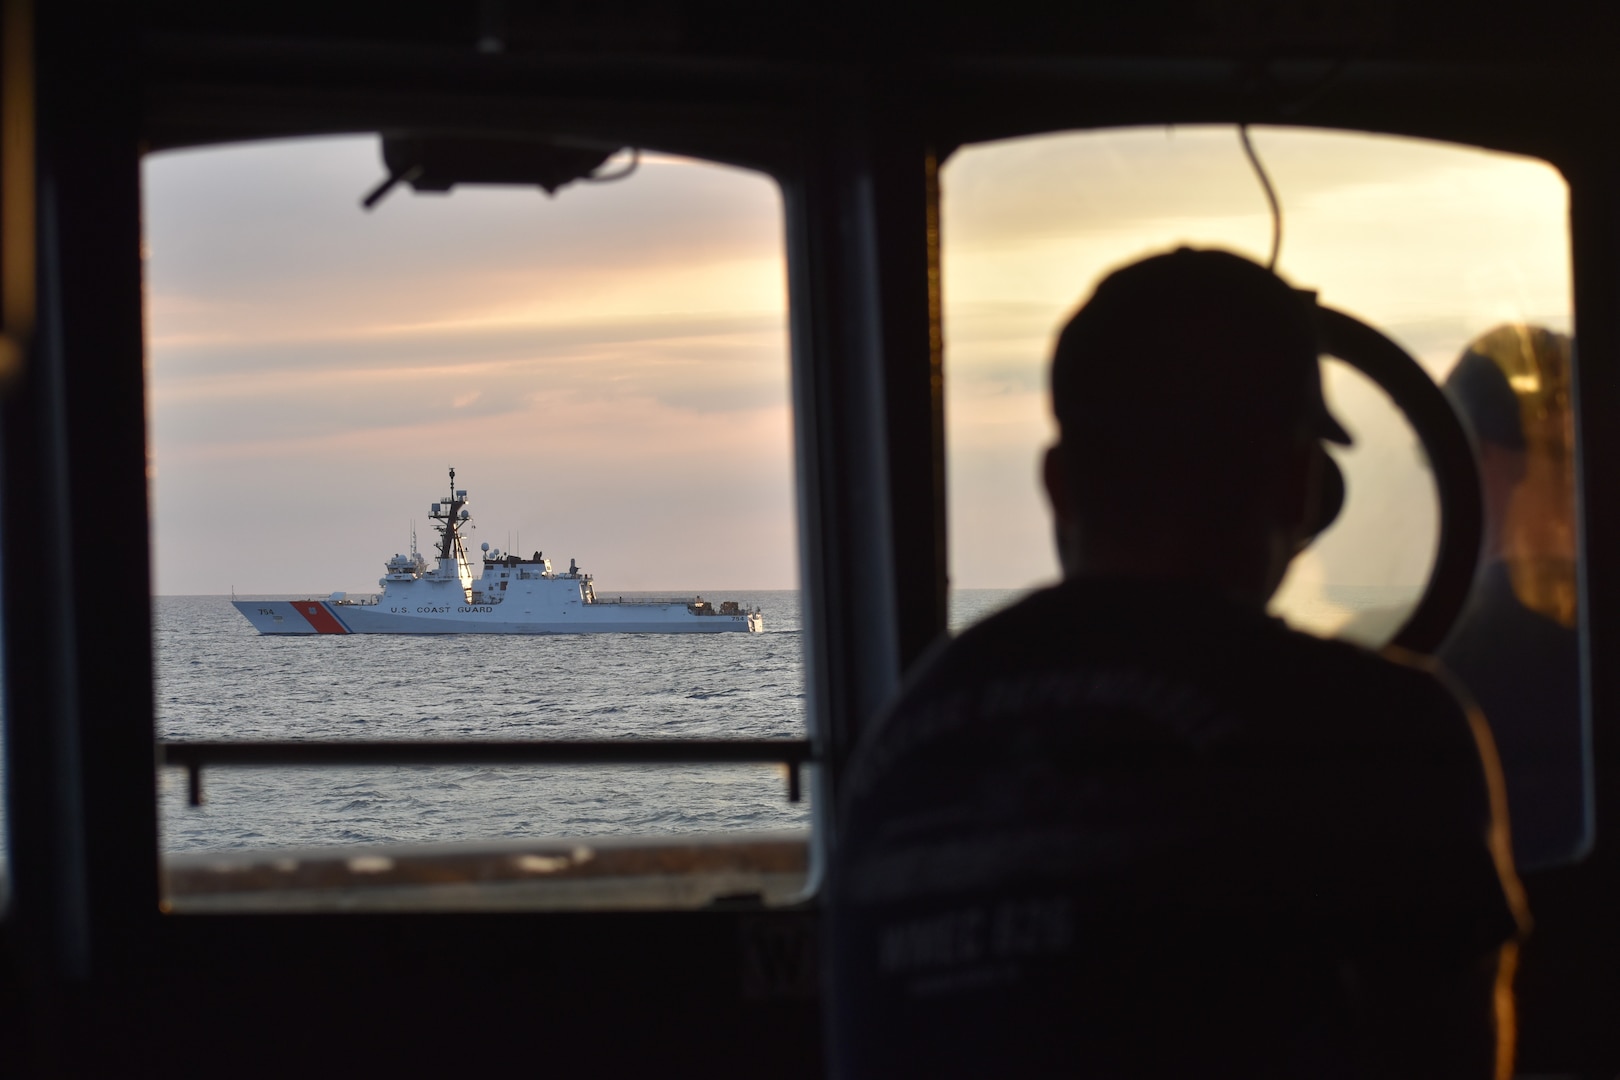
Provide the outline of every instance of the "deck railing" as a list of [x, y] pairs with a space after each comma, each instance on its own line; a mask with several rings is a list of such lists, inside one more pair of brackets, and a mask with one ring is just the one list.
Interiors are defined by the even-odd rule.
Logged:
[[[592, 602], [598, 604], [662, 606], [669, 605], [691, 605], [700, 599], [694, 596], [678, 597], [607, 596], [597, 595]], [[707, 604], [714, 603], [709, 601], [703, 601]]]
[[745, 763], [780, 764], [786, 768], [789, 801], [798, 802], [802, 796], [801, 768], [814, 760], [810, 741], [795, 739], [622, 739], [614, 740], [404, 740], [372, 741], [346, 740], [158, 741], [160, 765], [188, 769], [190, 805], [202, 805], [202, 771], [205, 766], [255, 767], [498, 764], [736, 764]]

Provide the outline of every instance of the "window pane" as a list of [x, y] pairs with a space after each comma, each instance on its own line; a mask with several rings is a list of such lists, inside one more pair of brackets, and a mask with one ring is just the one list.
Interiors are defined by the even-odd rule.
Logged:
[[[535, 188], [459, 187], [449, 195], [416, 195], [402, 185], [368, 213], [358, 203], [384, 173], [375, 137], [266, 143], [155, 155], [144, 166], [159, 737], [166, 739], [434, 739], [799, 738], [804, 736], [780, 195], [767, 177], [651, 153], [620, 183], [572, 185], [551, 199]], [[208, 769], [204, 806], [187, 807], [185, 773], [162, 774], [163, 850], [173, 853], [407, 842], [752, 832], [807, 827], [807, 805], [790, 802], [777, 766]], [[394, 579], [398, 556], [413, 588], [434, 575], [444, 517], [465, 490], [465, 581], [453, 551], [444, 583], [458, 619], [531, 605], [530, 587], [572, 589], [574, 617], [652, 611], [689, 629], [741, 622], [757, 607], [764, 632], [517, 635], [449, 632], [359, 633], [378, 593], [431, 608]], [[305, 600], [343, 633], [264, 636], [231, 604], [234, 595], [293, 619], [288, 600]]]
[[[1038, 474], [1039, 455], [1057, 436], [1046, 397], [1046, 366], [1056, 331], [1104, 273], [1144, 255], [1183, 245], [1226, 248], [1265, 262], [1273, 228], [1262, 191], [1231, 126], [1065, 133], [968, 147], [954, 155], [941, 176], [951, 574], [958, 593], [953, 609], [984, 602], [991, 589], [1026, 589], [1058, 576]], [[1406, 348], [1467, 413], [1448, 381], [1463, 356], [1482, 341], [1568, 335], [1571, 319], [1566, 186], [1554, 168], [1531, 159], [1411, 139], [1292, 129], [1254, 129], [1252, 137], [1276, 187], [1285, 220], [1278, 271], [1329, 306], [1372, 324]], [[1575, 668], [1573, 422], [1568, 409], [1568, 365], [1492, 354], [1520, 405], [1529, 460], [1513, 470], [1492, 472], [1487, 448], [1480, 456], [1482, 474], [1518, 477], [1489, 531], [1495, 537], [1458, 635], [1484, 617], [1502, 640], [1508, 612], [1532, 611], [1545, 620], [1481, 668], [1451, 642], [1449, 656], [1492, 722], [1504, 760], [1518, 857], [1526, 867], [1569, 858], [1586, 845], [1589, 814], [1578, 674]], [[1329, 363], [1325, 390], [1358, 444], [1337, 457], [1348, 480], [1347, 504], [1336, 524], [1296, 562], [1273, 607], [1296, 626], [1374, 644], [1385, 642], [1417, 598], [1433, 560], [1437, 535], [1435, 483], [1414, 433], [1380, 390], [1344, 365]], [[1531, 703], [1527, 689], [1551, 681], [1560, 691]]]
[[1338, 636], [1376, 649], [1390, 641], [1419, 602], [1436, 557], [1439, 534], [1439, 504], [1433, 474], [1417, 434], [1389, 396], [1369, 378], [1340, 360], [1324, 359], [1324, 388], [1335, 414], [1355, 440], [1353, 445], [1328, 450], [1344, 475], [1346, 494], [1343, 508], [1331, 526], [1292, 565], [1272, 607], [1294, 626], [1325, 636]]

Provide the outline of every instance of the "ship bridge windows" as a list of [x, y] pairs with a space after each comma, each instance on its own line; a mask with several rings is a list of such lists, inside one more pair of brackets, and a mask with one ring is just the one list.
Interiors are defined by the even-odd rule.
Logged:
[[[534, 188], [458, 187], [449, 197], [398, 189], [367, 212], [359, 202], [385, 172], [376, 136], [265, 142], [152, 154], [143, 166], [158, 727], [174, 763], [197, 741], [298, 742], [305, 747], [258, 768], [203, 763], [198, 807], [185, 768], [160, 772], [162, 841], [176, 909], [388, 904], [487, 907], [698, 905], [722, 894], [783, 898], [803, 886], [809, 802], [790, 800], [784, 761], [799, 765], [805, 733], [780, 190], [762, 174], [644, 150], [623, 183], [573, 185], [553, 200]], [[714, 596], [763, 610], [765, 633], [362, 634], [361, 618], [444, 616], [454, 631], [557, 604], [562, 619], [584, 620], [577, 589], [547, 587], [549, 567], [530, 537], [587, 560], [626, 602], [588, 614], [635, 614], [637, 596]], [[309, 636], [260, 636], [223, 596], [302, 598], [370, 579], [380, 553], [411, 565], [376, 608], [340, 607]], [[440, 538], [423, 510], [436, 502], [472, 544], [536, 555], [481, 562], [505, 603], [457, 599], [454, 555], [429, 572]], [[472, 740], [505, 745], [510, 754], [471, 750], [435, 764], [411, 747]], [[281, 878], [270, 890], [236, 890], [227, 862]], [[370, 757], [321, 756], [308, 748], [341, 743], [377, 747]], [[295, 883], [330, 869], [343, 887], [302, 891]], [[717, 525], [707, 508], [740, 502], [751, 510]], [[657, 865], [688, 867], [682, 882], [655, 882]], [[679, 760], [660, 759], [656, 739], [682, 743]], [[437, 845], [426, 864], [397, 845]], [[476, 521], [458, 506], [469, 490], [479, 495]], [[466, 887], [428, 889], [447, 873]], [[567, 461], [536, 476], [533, 460]]]
[[[1590, 842], [1586, 723], [1579, 676], [1572, 318], [1567, 186], [1545, 161], [1422, 140], [1304, 129], [1253, 128], [1251, 136], [1279, 200], [1283, 224], [1277, 270], [1296, 287], [1314, 291], [1320, 304], [1371, 325], [1413, 357], [1432, 383], [1423, 400], [1443, 400], [1470, 430], [1485, 497], [1484, 553], [1463, 613], [1436, 649], [1485, 707], [1504, 761], [1519, 866], [1530, 869], [1576, 858]], [[959, 625], [1059, 575], [1035, 462], [1057, 434], [1047, 399], [1046, 366], [1056, 331], [1105, 272], [1147, 254], [1183, 245], [1226, 248], [1265, 263], [1276, 241], [1266, 197], [1232, 126], [1127, 129], [1047, 135], [965, 147], [943, 166], [941, 215], [951, 611]], [[1347, 499], [1335, 523], [1298, 558], [1275, 600], [1274, 611], [1298, 627], [1375, 646], [1391, 640], [1417, 607], [1437, 561], [1441, 494], [1424, 444], [1392, 398], [1350, 364], [1328, 359], [1324, 376], [1329, 405], [1355, 437], [1354, 447], [1329, 447], [1346, 481]]]

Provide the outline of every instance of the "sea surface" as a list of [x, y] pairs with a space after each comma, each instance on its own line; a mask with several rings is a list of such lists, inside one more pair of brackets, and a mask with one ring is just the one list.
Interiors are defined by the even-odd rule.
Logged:
[[[728, 591], [711, 596], [763, 609], [764, 634], [488, 636], [261, 636], [220, 596], [157, 596], [154, 603], [157, 730], [162, 739], [425, 739], [796, 738], [805, 736], [805, 698], [799, 594], [795, 591]], [[773, 765], [457, 766], [210, 768], [204, 771], [204, 805], [188, 806], [185, 771], [166, 767], [158, 775], [162, 848], [171, 853], [378, 843], [588, 837], [798, 829], [809, 824], [809, 784], [802, 802], [789, 802], [784, 769]], [[1024, 590], [956, 590], [951, 598], [950, 625], [958, 629], [1017, 599]], [[1351, 590], [1321, 602], [1328, 622], [1387, 604], [1384, 591]]]
[[[799, 738], [805, 734], [805, 698], [798, 593], [729, 591], [711, 596], [763, 609], [765, 633], [261, 637], [223, 596], [173, 596], [154, 599], [157, 727], [160, 739], [450, 739]], [[168, 853], [331, 845], [794, 829], [809, 825], [809, 799], [789, 803], [785, 771], [776, 765], [502, 766], [386, 766], [382, 767], [206, 768], [203, 806], [188, 806], [185, 771], [165, 768], [159, 776], [161, 844]]]

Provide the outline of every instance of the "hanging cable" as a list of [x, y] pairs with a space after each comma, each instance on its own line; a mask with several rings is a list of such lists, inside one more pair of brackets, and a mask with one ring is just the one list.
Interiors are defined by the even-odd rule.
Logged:
[[1275, 272], [1282, 238], [1282, 215], [1280, 205], [1269, 177], [1251, 141], [1247, 123], [1238, 125], [1239, 134], [1242, 147], [1259, 180], [1268, 203], [1272, 218], [1272, 244], [1267, 269]]

